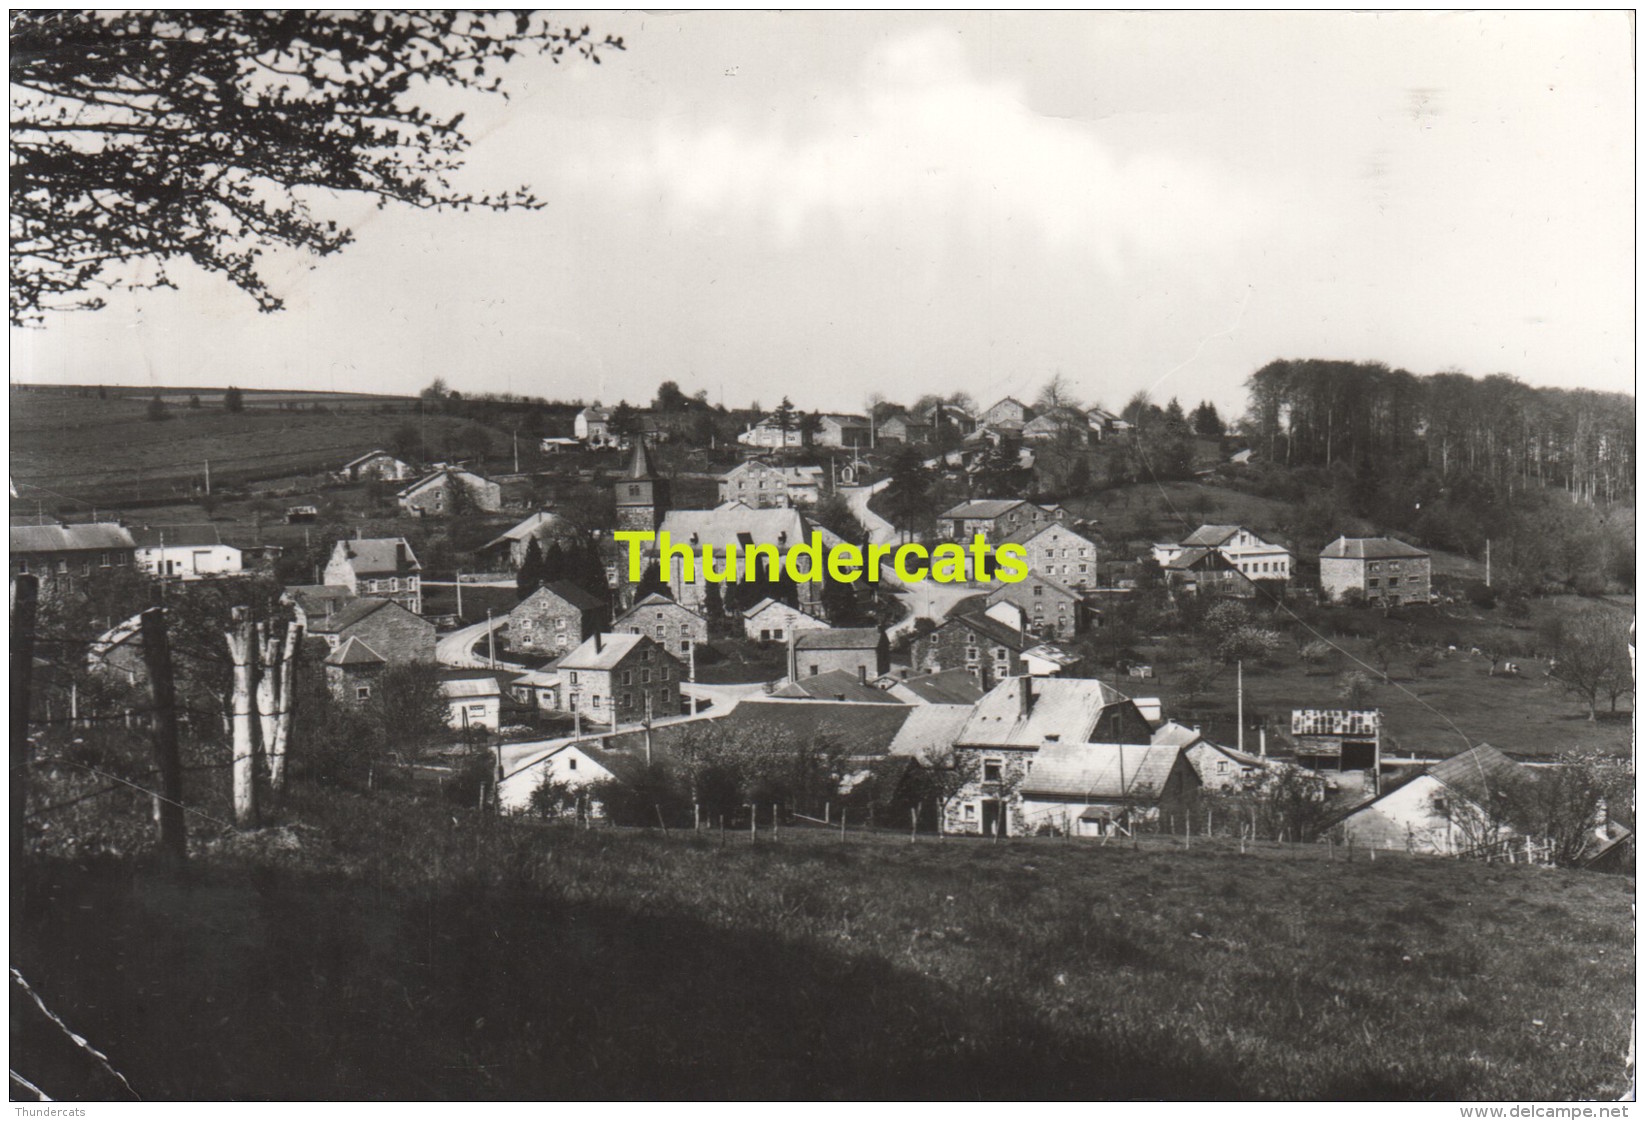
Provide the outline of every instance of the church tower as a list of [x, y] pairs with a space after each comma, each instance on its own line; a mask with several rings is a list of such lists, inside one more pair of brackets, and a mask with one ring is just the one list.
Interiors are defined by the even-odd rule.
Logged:
[[616, 525], [617, 530], [656, 531], [669, 504], [668, 483], [654, 472], [643, 437], [636, 437], [633, 455], [628, 469], [615, 483]]

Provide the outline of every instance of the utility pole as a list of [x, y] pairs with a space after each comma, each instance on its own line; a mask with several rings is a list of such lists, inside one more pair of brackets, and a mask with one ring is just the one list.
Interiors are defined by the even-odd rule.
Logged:
[[211, 493], [211, 482], [210, 463], [209, 458], [204, 460], [204, 470], [205, 492], [208, 497]]
[[33, 760], [28, 732], [38, 595], [38, 577], [31, 574], [20, 574], [14, 578], [10, 644], [11, 775], [10, 790], [12, 897], [14, 908], [21, 902], [21, 871], [24, 848], [28, 772]]
[[1242, 753], [1244, 748], [1243, 692], [1243, 663], [1241, 659], [1236, 663], [1237, 669], [1237, 718], [1238, 722], [1237, 747]]
[[168, 644], [164, 607], [152, 607], [141, 614], [141, 626], [143, 650], [153, 703], [152, 740], [160, 790], [155, 799], [159, 849], [163, 857], [175, 867], [186, 862], [186, 825], [182, 805], [182, 787], [173, 670]]
[[456, 595], [456, 610], [460, 624], [462, 616], [461, 574], [460, 570], [455, 573]]
[[1485, 582], [1488, 587], [1491, 586], [1491, 541], [1487, 537], [1485, 552], [1485, 563], [1486, 569]]
[[698, 712], [698, 698], [695, 688], [695, 642], [691, 640], [688, 644], [689, 675], [688, 680], [693, 687], [690, 693], [691, 716], [696, 716]]
[[495, 639], [495, 630], [492, 625], [492, 610], [488, 606], [487, 613], [488, 659], [490, 668], [496, 668]]
[[514, 429], [512, 433], [513, 439], [513, 467], [515, 475], [519, 473], [519, 458], [518, 429]]

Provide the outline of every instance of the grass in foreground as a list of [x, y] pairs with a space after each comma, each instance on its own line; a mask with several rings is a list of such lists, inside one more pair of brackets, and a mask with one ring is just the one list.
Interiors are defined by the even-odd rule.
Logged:
[[[121, 865], [32, 867], [28, 906], [14, 913], [13, 962], [61, 1017], [105, 1052], [144, 1098], [888, 1097], [893, 1098], [1565, 1098], [1621, 1093], [1633, 991], [1631, 879], [1404, 858], [1329, 862], [1315, 849], [1238, 851], [1150, 837], [1140, 849], [1051, 840], [994, 843], [785, 831], [779, 841], [493, 823], [417, 803], [307, 792], [290, 808], [305, 824], [209, 846], [182, 879]], [[55, 1097], [116, 1097], [117, 1085], [78, 1062], [52, 1027], [21, 1014], [14, 990], [11, 1065]]]

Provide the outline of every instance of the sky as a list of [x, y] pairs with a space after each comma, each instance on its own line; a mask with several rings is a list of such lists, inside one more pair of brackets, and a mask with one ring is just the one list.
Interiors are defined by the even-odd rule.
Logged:
[[1272, 358], [1375, 360], [1416, 372], [1510, 373], [1531, 384], [1634, 391], [1634, 85], [1628, 14], [1004, 14], [634, 13], [566, 17], [627, 41], [599, 66], [518, 58], [505, 74], [510, 98], [466, 97], [473, 147], [460, 185], [487, 190], [526, 184], [548, 204], [541, 211], [457, 214], [326, 198], [316, 208], [353, 226], [357, 243], [327, 259], [276, 253], [267, 272], [288, 309], [265, 315], [223, 279], [175, 268], [179, 291], [118, 293], [104, 310], [50, 315], [42, 329], [11, 329], [13, 381], [415, 392], [439, 376], [464, 393], [509, 392], [566, 400], [647, 402], [664, 379], [734, 407], [789, 396], [799, 408], [857, 412], [873, 392], [900, 401], [964, 390], [984, 406], [1007, 393], [1027, 399], [1059, 372], [1085, 401], [1118, 410], [1135, 391], [1242, 412], [1244, 379]]

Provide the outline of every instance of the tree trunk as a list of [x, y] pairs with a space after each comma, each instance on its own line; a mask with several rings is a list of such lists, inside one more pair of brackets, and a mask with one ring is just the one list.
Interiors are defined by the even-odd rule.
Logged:
[[278, 717], [276, 725], [274, 745], [269, 751], [270, 780], [272, 789], [277, 793], [284, 789], [286, 770], [287, 748], [293, 715], [294, 685], [298, 651], [301, 642], [303, 627], [294, 623], [287, 626], [281, 657], [278, 690]]
[[276, 749], [278, 717], [279, 659], [281, 637], [271, 624], [259, 622], [255, 628], [255, 647], [258, 666], [255, 688], [256, 705], [259, 721], [259, 733], [262, 753], [272, 768], [272, 757]]
[[232, 768], [233, 800], [236, 826], [243, 829], [254, 828], [258, 822], [255, 779], [253, 731], [252, 662], [254, 654], [253, 631], [247, 607], [236, 607], [232, 609], [233, 629], [226, 637], [233, 664], [232, 741]]

